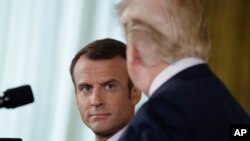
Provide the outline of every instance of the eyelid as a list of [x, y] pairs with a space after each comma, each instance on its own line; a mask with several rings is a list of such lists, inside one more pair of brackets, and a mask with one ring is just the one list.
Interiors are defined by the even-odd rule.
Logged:
[[92, 89], [93, 86], [92, 86], [88, 84], [83, 84], [79, 85], [79, 90], [81, 91], [85, 88], [87, 87]]
[[119, 83], [115, 80], [113, 80], [108, 82], [107, 82], [103, 85], [106, 86], [110, 84], [117, 85]]

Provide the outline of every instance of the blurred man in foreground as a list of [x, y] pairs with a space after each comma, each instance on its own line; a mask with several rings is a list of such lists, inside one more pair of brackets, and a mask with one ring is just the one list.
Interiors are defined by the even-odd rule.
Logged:
[[203, 14], [203, 4], [201, 0], [123, 0], [118, 6], [120, 19], [125, 31], [128, 44], [127, 51], [127, 62], [129, 74], [136, 87], [149, 96], [149, 100], [140, 108], [135, 117], [119, 141], [219, 141], [229, 141], [229, 124], [245, 124], [250, 123], [249, 117], [223, 84], [210, 69], [207, 63], [210, 49], [210, 42], [207, 34], [205, 20]]

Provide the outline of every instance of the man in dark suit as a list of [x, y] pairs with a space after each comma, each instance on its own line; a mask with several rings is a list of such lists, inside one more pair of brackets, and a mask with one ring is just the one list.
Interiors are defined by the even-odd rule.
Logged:
[[118, 6], [119, 14], [121, 22], [126, 33], [126, 37], [128, 42], [127, 53], [127, 62], [129, 74], [135, 85], [147, 95], [150, 99], [140, 109], [126, 131], [120, 139], [120, 141], [197, 141], [229, 141], [229, 128], [230, 124], [250, 124], [249, 116], [236, 101], [225, 86], [215, 75], [210, 69], [206, 62], [207, 62], [210, 50], [210, 41], [207, 34], [203, 11], [203, 4], [201, 0], [123, 0]]

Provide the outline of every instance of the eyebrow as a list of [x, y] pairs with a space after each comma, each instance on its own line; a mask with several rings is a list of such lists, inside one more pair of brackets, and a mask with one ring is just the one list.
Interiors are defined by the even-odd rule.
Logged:
[[[119, 84], [119, 82], [115, 79], [112, 78], [112, 79], [107, 80], [101, 83], [102, 86], [104, 86], [108, 84], [113, 83]], [[83, 83], [79, 83], [79, 85], [77, 87], [79, 88], [83, 86], [91, 86], [93, 85], [85, 82], [81, 82]]]
[[119, 82], [115, 79], [110, 79], [100, 84], [103, 86], [104, 86], [108, 84], [113, 83], [119, 84]]
[[88, 83], [84, 82], [82, 83], [78, 83], [80, 84], [76, 87], [81, 88], [83, 86], [91, 86], [92, 88], [92, 85]]

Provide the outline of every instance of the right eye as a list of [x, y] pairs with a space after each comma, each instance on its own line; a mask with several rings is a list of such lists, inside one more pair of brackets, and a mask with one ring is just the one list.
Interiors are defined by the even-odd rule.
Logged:
[[87, 94], [91, 92], [92, 90], [92, 86], [86, 85], [81, 87], [81, 91], [85, 94]]

